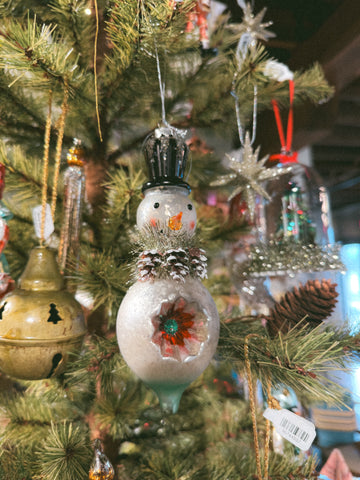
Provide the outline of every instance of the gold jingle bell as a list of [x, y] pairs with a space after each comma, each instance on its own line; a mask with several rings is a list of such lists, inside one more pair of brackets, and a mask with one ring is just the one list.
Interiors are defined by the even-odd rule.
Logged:
[[31, 251], [28, 262], [15, 290], [3, 298], [0, 303], [0, 370], [9, 375], [20, 379], [35, 380], [53, 377], [63, 372], [68, 361], [69, 353], [79, 351], [86, 331], [83, 313], [80, 305], [69, 292], [64, 290], [64, 283], [57, 264], [54, 252], [44, 247], [36, 247]]
[[93, 462], [90, 468], [89, 475], [89, 480], [113, 480], [115, 475], [114, 469], [111, 463], [107, 457], [103, 452], [103, 448], [99, 439], [95, 439], [94, 446], [95, 453]]

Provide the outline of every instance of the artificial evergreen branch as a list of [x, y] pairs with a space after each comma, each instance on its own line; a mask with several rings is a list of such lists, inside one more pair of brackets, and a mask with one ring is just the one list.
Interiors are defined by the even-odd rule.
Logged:
[[1, 443], [5, 443], [15, 444], [24, 448], [31, 449], [43, 439], [47, 437], [51, 423], [56, 423], [61, 422], [65, 419], [75, 421], [81, 419], [81, 412], [71, 404], [70, 400], [58, 399], [55, 401], [46, 401], [40, 396], [29, 394], [20, 394], [8, 400], [2, 399], [2, 403], [6, 403], [6, 409], [3, 408], [3, 418], [7, 419], [8, 423], [1, 437]]
[[105, 396], [114, 391], [114, 379], [121, 375], [125, 365], [123, 360], [119, 353], [116, 337], [113, 335], [109, 338], [94, 337], [88, 338], [81, 353], [77, 357], [72, 359], [73, 360], [66, 374], [66, 379], [65, 384], [71, 391], [80, 385], [82, 390], [92, 397], [96, 394], [96, 388]]
[[127, 282], [129, 278], [129, 270], [126, 259], [120, 259], [116, 257], [110, 252], [93, 252], [87, 248], [83, 248], [82, 261], [79, 265], [78, 271], [74, 272], [69, 280], [71, 284], [80, 286], [84, 290], [93, 298], [93, 310], [104, 304], [111, 310], [113, 304], [119, 305], [127, 290]]
[[[68, 84], [71, 90], [74, 82], [74, 85], [78, 83], [81, 77], [76, 63], [77, 61], [72, 52], [61, 40], [55, 33], [55, 27], [48, 25], [37, 26], [36, 17], [32, 19], [29, 18], [26, 26], [19, 22], [15, 21], [11, 23], [7, 22], [0, 32], [2, 40], [0, 46], [0, 68], [7, 68], [14, 72], [14, 82], [18, 81], [21, 77], [22, 85], [31, 85], [32, 88], [40, 87], [49, 89], [53, 86], [49, 79], [60, 81], [61, 85]], [[23, 75], [26, 71], [31, 75]]]
[[39, 473], [44, 480], [78, 480], [87, 477], [92, 456], [92, 451], [87, 433], [86, 428], [78, 426], [76, 427], [71, 423], [65, 422], [58, 425], [52, 424], [49, 434], [46, 439], [39, 447], [36, 452], [38, 459], [38, 467]]
[[244, 340], [249, 333], [255, 333], [256, 337], [250, 343], [249, 352], [251, 366], [254, 376], [264, 382], [270, 377], [274, 385], [284, 383], [313, 401], [341, 402], [344, 392], [342, 388], [326, 378], [325, 373], [331, 370], [344, 370], [346, 362], [355, 361], [358, 349], [356, 338], [333, 328], [323, 329], [318, 327], [308, 332], [305, 323], [302, 328], [298, 325], [285, 334], [278, 333], [277, 337], [267, 339], [266, 333], [263, 327], [254, 325], [249, 328], [249, 323], [238, 321], [223, 323], [218, 351], [222, 358], [231, 362], [242, 370], [244, 365]]
[[[9, 173], [7, 176], [7, 191], [13, 195], [15, 194], [14, 203], [26, 203], [30, 214], [30, 209], [29, 202], [33, 202], [33, 206], [40, 203], [42, 183], [42, 167], [41, 162], [37, 159], [28, 157], [20, 147], [14, 147], [12, 151], [6, 150], [5, 143], [0, 143], [0, 160], [8, 169]], [[21, 188], [21, 184], [23, 184], [25, 188]]]
[[53, 0], [50, 4], [47, 20], [51, 23], [56, 24], [69, 45], [72, 45], [75, 51], [81, 52], [81, 56], [78, 58], [78, 62], [81, 67], [86, 68], [91, 63], [93, 52], [89, 46], [94, 41], [93, 26], [93, 20], [92, 16], [88, 15], [86, 11], [89, 7], [87, 0]]

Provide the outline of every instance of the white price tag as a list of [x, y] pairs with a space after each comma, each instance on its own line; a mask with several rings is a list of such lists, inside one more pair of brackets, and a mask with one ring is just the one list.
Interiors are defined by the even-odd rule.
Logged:
[[7, 225], [6, 221], [2, 218], [0, 216], [0, 240], [1, 242], [4, 238], [6, 233]]
[[267, 408], [263, 414], [263, 416], [272, 422], [277, 432], [284, 438], [300, 449], [305, 451], [309, 449], [316, 435], [315, 425], [308, 420], [285, 409], [278, 410]]
[[[54, 226], [52, 217], [51, 212], [50, 204], [46, 204], [45, 214], [44, 235], [44, 240], [47, 240], [54, 231]], [[40, 240], [41, 236], [41, 227], [42, 207], [43, 206], [39, 205], [34, 207], [32, 211], [33, 221], [36, 235]]]

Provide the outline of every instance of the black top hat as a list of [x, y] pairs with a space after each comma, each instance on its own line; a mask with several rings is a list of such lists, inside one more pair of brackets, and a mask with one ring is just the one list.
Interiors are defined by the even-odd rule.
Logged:
[[144, 184], [142, 188], [143, 192], [147, 189], [159, 186], [178, 186], [186, 188], [191, 191], [190, 186], [183, 180], [184, 176], [188, 154], [188, 147], [184, 141], [174, 128], [158, 128], [144, 140], [143, 150], [148, 169], [149, 181]]

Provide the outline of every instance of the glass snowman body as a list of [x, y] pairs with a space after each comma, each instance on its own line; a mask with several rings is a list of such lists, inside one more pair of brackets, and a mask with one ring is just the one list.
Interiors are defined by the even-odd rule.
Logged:
[[[178, 408], [181, 396], [186, 387], [200, 375], [210, 362], [215, 352], [219, 334], [219, 319], [216, 307], [211, 296], [199, 279], [186, 275], [181, 281], [169, 278], [138, 279], [126, 294], [118, 311], [117, 324], [117, 336], [121, 354], [133, 372], [155, 391], [163, 409], [175, 413]], [[188, 197], [188, 189], [180, 186], [168, 186], [159, 186], [145, 190], [145, 197], [139, 206], [137, 213], [137, 225], [140, 230], [155, 229], [159, 235], [166, 235], [168, 231], [175, 235], [192, 237], [196, 227], [196, 214], [194, 206]]]

